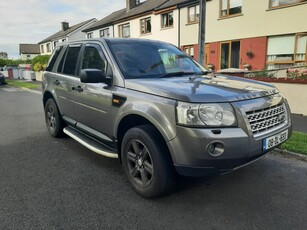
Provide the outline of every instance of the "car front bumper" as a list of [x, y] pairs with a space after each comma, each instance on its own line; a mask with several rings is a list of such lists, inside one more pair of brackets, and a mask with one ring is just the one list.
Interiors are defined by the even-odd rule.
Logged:
[[[180, 127], [178, 127], [180, 133], [184, 134], [186, 135], [179, 135], [169, 143], [173, 146], [174, 155], [173, 160], [176, 171], [181, 175], [188, 176], [205, 176], [215, 174], [223, 174], [248, 164], [254, 161], [273, 149], [263, 150], [263, 138], [257, 140], [252, 137], [249, 137], [241, 128], [221, 129], [221, 134], [213, 134], [212, 130], [191, 129]], [[222, 143], [224, 150], [222, 154], [218, 156], [211, 155], [208, 146], [213, 143]], [[276, 131], [276, 133], [288, 130], [288, 136], [291, 136], [292, 129], [289, 124], [286, 128]]]

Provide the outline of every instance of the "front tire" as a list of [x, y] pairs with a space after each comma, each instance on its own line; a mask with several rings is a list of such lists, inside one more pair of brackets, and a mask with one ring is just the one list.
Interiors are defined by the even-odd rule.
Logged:
[[138, 194], [149, 198], [159, 196], [168, 192], [171, 191], [175, 183], [175, 172], [169, 152], [165, 143], [159, 132], [152, 126], [148, 125], [143, 125], [132, 128], [128, 130], [123, 139], [121, 147], [121, 157], [124, 171], [131, 184]]
[[45, 105], [45, 120], [47, 128], [51, 136], [55, 137], [59, 137], [63, 136], [63, 133], [64, 123], [62, 119], [57, 106], [54, 100], [55, 99], [49, 98], [51, 99], [48, 99]]

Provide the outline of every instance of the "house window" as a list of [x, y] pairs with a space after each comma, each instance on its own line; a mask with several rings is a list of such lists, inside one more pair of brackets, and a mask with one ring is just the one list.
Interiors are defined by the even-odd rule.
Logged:
[[199, 5], [194, 6], [190, 7], [188, 9], [188, 23], [192, 23], [200, 21], [199, 20], [199, 14], [200, 10]]
[[306, 61], [307, 37], [307, 33], [301, 33], [297, 34], [280, 36], [268, 37], [267, 60], [267, 68], [270, 69], [286, 68], [295, 65], [304, 64]]
[[241, 14], [242, 12], [242, 8], [243, 0], [220, 0], [220, 17], [227, 17], [232, 15]]
[[235, 68], [239, 68], [240, 58], [240, 41], [232, 41], [230, 42], [225, 42], [221, 43], [220, 60], [220, 69]]
[[51, 44], [49, 42], [47, 45], [46, 43], [47, 52], [51, 52]]
[[128, 23], [126, 24], [120, 25], [118, 26], [119, 30], [119, 37], [130, 37], [130, 23]]
[[161, 23], [162, 28], [173, 27], [173, 12], [167, 12], [169, 13], [162, 14], [161, 17], [162, 25]]
[[270, 0], [270, 8], [282, 7], [283, 6], [294, 5], [302, 2], [306, 2], [306, 0]]
[[110, 37], [110, 35], [109, 28], [104, 29], [100, 30], [100, 37]]
[[294, 61], [297, 63], [302, 62], [302, 63], [306, 63], [307, 44], [307, 33], [298, 33], [300, 34], [296, 34], [295, 53], [294, 51], [295, 56], [293, 57], [295, 57]]
[[56, 47], [59, 42], [58, 41], [54, 41], [53, 45], [54, 43], [54, 49]]
[[41, 53], [44, 53], [44, 45], [41, 45], [40, 47], [41, 49]]
[[147, 18], [145, 18], [140, 20], [141, 30], [141, 34], [144, 34], [151, 33], [151, 18], [149, 17]]
[[89, 39], [93, 38], [93, 32], [89, 32], [91, 33], [87, 33], [87, 38]]
[[185, 53], [192, 57], [193, 59], [194, 57], [194, 46], [185, 46], [183, 49]]
[[151, 33], [151, 18], [144, 18], [140, 20], [141, 24], [141, 34], [146, 34]]

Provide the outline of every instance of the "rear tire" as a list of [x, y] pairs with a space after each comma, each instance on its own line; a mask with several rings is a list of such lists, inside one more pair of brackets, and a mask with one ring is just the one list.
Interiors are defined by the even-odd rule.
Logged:
[[121, 156], [123, 169], [131, 184], [138, 194], [144, 197], [152, 198], [170, 192], [173, 188], [175, 184], [175, 172], [169, 152], [165, 142], [158, 131], [152, 125], [143, 125], [132, 128], [128, 130], [123, 139], [121, 147]]
[[57, 106], [54, 100], [55, 99], [49, 98], [51, 99], [48, 99], [45, 105], [45, 120], [47, 128], [51, 136], [55, 137], [59, 137], [63, 136], [63, 133], [64, 123], [62, 119]]

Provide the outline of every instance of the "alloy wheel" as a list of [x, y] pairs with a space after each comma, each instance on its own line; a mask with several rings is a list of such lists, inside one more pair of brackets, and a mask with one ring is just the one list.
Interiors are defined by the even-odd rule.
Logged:
[[49, 105], [47, 111], [47, 120], [49, 129], [53, 131], [54, 130], [56, 129], [56, 116], [55, 111], [52, 105]]
[[154, 171], [153, 167], [152, 158], [150, 153], [146, 147], [141, 141], [134, 139], [129, 142], [126, 153], [127, 155], [127, 160], [129, 173], [130, 175], [136, 183], [143, 187], [149, 186], [152, 181]]

